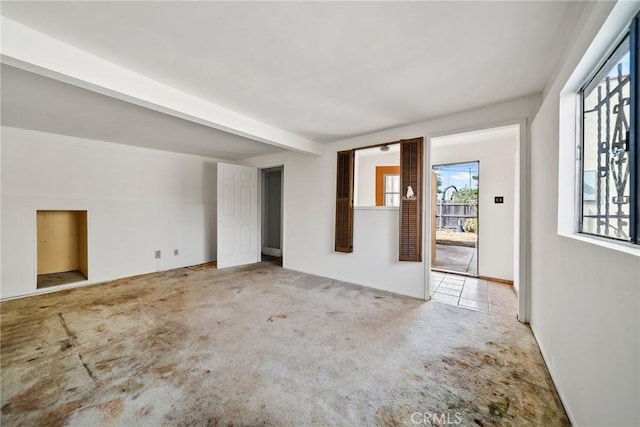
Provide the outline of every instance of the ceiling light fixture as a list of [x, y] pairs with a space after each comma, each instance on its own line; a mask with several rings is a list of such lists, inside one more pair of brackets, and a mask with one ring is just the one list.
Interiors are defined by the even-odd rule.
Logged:
[[380, 151], [385, 152], [389, 151], [389, 147], [388, 145], [384, 145], [380, 147]]

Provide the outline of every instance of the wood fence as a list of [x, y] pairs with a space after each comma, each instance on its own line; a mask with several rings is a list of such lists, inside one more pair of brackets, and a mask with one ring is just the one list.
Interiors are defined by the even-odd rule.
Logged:
[[437, 228], [456, 229], [460, 223], [461, 226], [467, 218], [477, 218], [478, 215], [477, 202], [473, 201], [465, 201], [461, 202], [457, 201], [447, 201], [437, 200], [436, 205], [436, 224]]

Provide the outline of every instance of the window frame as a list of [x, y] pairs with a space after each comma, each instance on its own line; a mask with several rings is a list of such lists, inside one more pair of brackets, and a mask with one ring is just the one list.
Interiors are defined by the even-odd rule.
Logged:
[[[375, 206], [370, 208], [395, 209], [399, 209], [399, 206], [393, 207], [384, 205], [384, 175], [400, 175], [400, 164], [399, 151], [397, 165], [378, 165], [375, 169]], [[366, 209], [370, 207], [362, 205], [363, 206], [356, 206], [356, 209]], [[357, 162], [354, 166], [357, 170], [358, 166]]]
[[[401, 195], [399, 208], [390, 208], [399, 210], [398, 261], [422, 262], [422, 255], [423, 235], [422, 230], [424, 170], [424, 136], [387, 143], [350, 149], [337, 152], [336, 175], [336, 207], [334, 237], [334, 252], [353, 253], [354, 193], [354, 180], [355, 152], [359, 150], [395, 144], [400, 143], [400, 181]], [[413, 190], [413, 196], [404, 196], [404, 189], [410, 186]]]
[[630, 160], [630, 168], [636, 173], [630, 177], [630, 187], [631, 195], [635, 195], [635, 203], [631, 202], [630, 207], [630, 222], [631, 232], [635, 237], [635, 245], [640, 245], [640, 144], [638, 140], [640, 135], [640, 92], [640, 14], [639, 12], [632, 21], [630, 27], [631, 58], [630, 63], [631, 87], [630, 116], [633, 122], [629, 130]]
[[[400, 204], [401, 191], [396, 192], [392, 191], [387, 191], [387, 180], [386, 182], [387, 177], [397, 177], [398, 182], [398, 186], [400, 186], [400, 174], [384, 174], [383, 177], [383, 199], [384, 207], [392, 207], [399, 208]], [[396, 205], [390, 204], [392, 205], [387, 205], [386, 202], [386, 196], [389, 195], [394, 195], [397, 194], [398, 196], [398, 204]]]
[[[635, 16], [631, 22], [619, 36], [586, 79], [577, 92], [578, 98], [578, 112], [579, 140], [577, 145], [576, 162], [577, 169], [576, 184], [576, 232], [580, 235], [613, 243], [637, 248], [640, 244], [640, 196], [638, 192], [640, 185], [640, 147], [637, 139], [639, 134], [638, 129], [640, 118], [639, 110], [640, 96], [640, 78], [638, 74], [640, 70], [639, 37], [640, 13]], [[591, 87], [606, 67], [611, 64], [611, 60], [629, 39], [630, 65], [629, 117], [628, 142], [629, 182], [629, 240], [621, 239], [614, 236], [607, 236], [584, 230], [584, 207], [585, 162], [586, 157], [585, 144], [585, 91]], [[596, 183], [598, 179], [596, 170]]]

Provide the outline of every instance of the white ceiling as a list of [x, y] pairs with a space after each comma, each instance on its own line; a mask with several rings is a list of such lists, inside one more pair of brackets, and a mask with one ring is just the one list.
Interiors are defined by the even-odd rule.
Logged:
[[236, 160], [283, 151], [275, 147], [164, 114], [42, 76], [8, 66], [3, 64], [0, 69], [2, 93], [1, 100], [1, 124], [6, 126], [30, 129], [77, 137], [99, 140], [229, 160]]
[[393, 144], [388, 144], [388, 151], [382, 151], [380, 147], [374, 147], [366, 149], [358, 149], [355, 153], [357, 157], [380, 156], [396, 153], [399, 157], [400, 149], [400, 143], [395, 143]]
[[520, 125], [509, 125], [505, 126], [485, 129], [449, 135], [435, 138], [431, 138], [430, 142], [432, 148], [437, 148], [447, 146], [465, 144], [479, 144], [489, 142], [510, 142], [514, 144], [518, 144], [520, 136]]
[[415, 122], [542, 91], [552, 73], [583, 4], [577, 2], [155, 2], [2, 2], [2, 15], [83, 50], [245, 116], [322, 143]]

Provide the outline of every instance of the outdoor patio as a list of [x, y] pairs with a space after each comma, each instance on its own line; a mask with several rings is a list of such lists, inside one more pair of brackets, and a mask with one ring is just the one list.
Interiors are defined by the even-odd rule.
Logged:
[[433, 268], [449, 271], [453, 271], [473, 275], [477, 275], [477, 249], [473, 247], [457, 246], [440, 244], [436, 244], [436, 256], [435, 260], [432, 264]]

